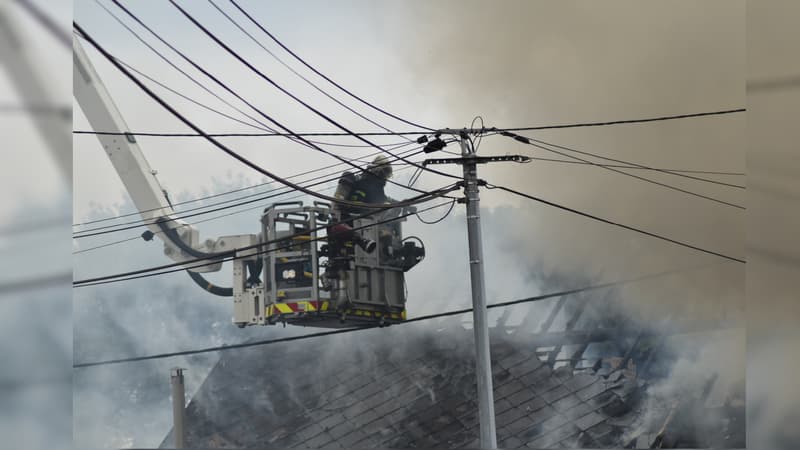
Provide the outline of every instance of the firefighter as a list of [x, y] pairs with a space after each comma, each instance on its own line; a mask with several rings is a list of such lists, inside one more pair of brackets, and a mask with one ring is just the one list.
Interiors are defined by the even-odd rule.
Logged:
[[392, 200], [385, 195], [384, 188], [387, 181], [393, 174], [392, 167], [387, 157], [379, 154], [354, 183], [351, 191], [349, 200], [357, 202], [368, 203], [390, 203]]
[[[367, 203], [389, 203], [394, 201], [385, 195], [384, 188], [386, 182], [392, 175], [392, 168], [387, 157], [379, 154], [361, 175], [357, 177], [350, 172], [343, 172], [335, 195], [336, 199], [345, 199], [352, 202]], [[351, 240], [370, 254], [375, 249], [376, 243], [360, 236], [352, 230], [352, 217], [369, 212], [370, 208], [360, 208], [349, 205], [337, 204], [334, 209], [339, 213], [340, 221], [345, 222], [331, 228], [329, 232], [331, 236], [338, 240]], [[384, 229], [379, 233], [382, 239], [391, 238], [391, 233]]]

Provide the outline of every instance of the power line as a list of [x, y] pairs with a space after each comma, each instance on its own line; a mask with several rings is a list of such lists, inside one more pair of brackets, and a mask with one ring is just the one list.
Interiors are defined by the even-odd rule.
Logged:
[[[264, 118], [291, 135], [298, 140], [303, 142], [313, 149], [333, 157], [352, 166], [363, 173], [364, 169], [343, 158], [320, 147], [312, 143], [303, 137], [298, 135], [268, 115], [262, 110], [258, 108], [225, 83], [205, 69], [163, 38], [117, 0], [112, 0], [112, 2], [151, 34], [199, 71], [218, 85], [244, 103]], [[201, 134], [207, 138], [211, 137], [202, 130], [194, 129], [197, 127], [189, 126], [196, 132]], [[406, 189], [409, 189], [420, 193], [424, 191], [413, 188], [402, 186]], [[114, 64], [130, 78], [133, 77], [119, 66]], [[136, 84], [143, 88], [147, 88], [137, 79]], [[210, 140], [218, 146], [219, 142], [213, 139]], [[400, 186], [402, 185], [389, 180], [390, 183]], [[103, 54], [108, 58], [106, 50], [103, 50]], [[387, 151], [376, 146], [381, 151], [385, 152]], [[147, 90], [152, 98], [152, 91]], [[161, 103], [166, 104], [163, 100], [157, 100]], [[236, 158], [243, 162], [243, 159]], [[174, 111], [174, 107], [169, 109]], [[93, 45], [97, 46], [96, 41]], [[330, 198], [325, 200], [332, 201]], [[182, 120], [187, 125], [186, 121]]]
[[628, 169], [649, 170], [655, 170], [682, 173], [695, 173], [719, 175], [734, 176], [742, 176], [747, 174], [740, 172], [707, 171], [701, 170], [673, 169], [642, 167], [630, 165], [625, 165], [621, 164], [617, 165], [611, 164], [591, 164], [580, 161], [558, 159], [539, 157], [528, 157], [532, 160], [535, 160], [549, 162], [553, 162], [583, 165], [600, 165], [608, 167], [612, 167]]
[[[557, 148], [564, 150], [586, 155], [605, 160], [627, 165], [621, 167], [629, 167], [660, 172], [672, 175], [709, 183], [742, 189], [746, 189], [746, 186], [719, 181], [685, 174], [678, 171], [653, 167], [618, 159], [613, 158], [573, 148], [555, 144], [532, 138], [517, 135], [513, 133], [507, 133], [506, 135], [520, 141], [515, 137], [524, 138], [531, 142], [535, 142], [544, 145]], [[599, 164], [576, 159], [579, 161], [589, 164], [607, 167], [614, 167], [606, 164]], [[702, 173], [715, 173], [713, 172], [705, 172], [699, 171]], [[545, 150], [553, 152], [552, 150], [546, 149]]]
[[[602, 122], [590, 122], [511, 128], [502, 128], [498, 127], [486, 128], [486, 131], [523, 131], [588, 127], [608, 126], [622, 124], [632, 124], [681, 119], [688, 118], [721, 115], [745, 112], [745, 108], [727, 110], [648, 118], [622, 120]], [[426, 135], [432, 132], [411, 130], [392, 133], [382, 132], [355, 132], [351, 133], [331, 132], [270, 133], [220, 133], [208, 134], [213, 137], [262, 137], [285, 136], [352, 136], [353, 134], [361, 136], [386, 136], [409, 135]], [[143, 132], [128, 132], [124, 133], [80, 130], [74, 130], [73, 134], [92, 134], [121, 135], [128, 134], [136, 136], [167, 137], [203, 137], [196, 133]]]
[[[195, 258], [168, 264], [116, 274], [74, 281], [72, 287], [83, 287], [162, 275], [175, 272], [203, 267], [216, 264], [274, 252], [293, 247], [297, 244], [291, 243], [285, 246], [267, 250], [260, 250], [245, 256], [234, 256], [238, 252], [258, 248], [273, 244], [291, 240], [298, 236], [308, 236], [313, 232], [324, 230], [330, 227], [357, 219], [374, 215], [377, 212], [373, 211], [340, 222], [321, 226], [292, 235], [282, 237], [252, 245], [238, 248], [216, 254], [212, 257]], [[356, 227], [352, 227], [353, 232], [392, 222], [408, 217], [417, 213], [417, 211], [399, 215], [395, 217], [378, 221], [371, 224]], [[449, 204], [445, 202], [419, 210], [425, 211], [437, 208]], [[326, 240], [328, 237], [320, 237], [313, 239], [309, 239], [304, 242], [314, 242]], [[383, 207], [383, 211], [397, 208], [395, 204]], [[203, 262], [212, 258], [213, 262]], [[201, 264], [189, 265], [199, 261]], [[175, 267], [179, 268], [172, 270], [167, 270]], [[458, 189], [454, 185], [453, 189]]]
[[[273, 192], [282, 188], [278, 188], [221, 201], [175, 212], [180, 215], [172, 219], [177, 220], [207, 214], [272, 198], [292, 190], [285, 191], [278, 194], [259, 197], [259, 196]], [[132, 221], [86, 229], [73, 233], [73, 238], [76, 239], [105, 234], [156, 224], [158, 219], [138, 219]], [[307, 188], [316, 186], [337, 180], [340, 175], [332, 173], [315, 177], [301, 181], [297, 183], [311, 183], [303, 185]], [[423, 151], [413, 149], [406, 152], [415, 155]], [[214, 208], [205, 211], [197, 212], [208, 208]], [[233, 205], [228, 203], [239, 201]], [[288, 180], [293, 177], [287, 177]]]
[[[260, 195], [265, 196], [216, 208], [206, 211], [197, 212], [189, 214], [184, 213], [194, 210], [209, 208], [213, 205], [206, 205], [181, 211], [179, 216], [171, 217], [172, 220], [180, 220], [246, 205], [278, 197], [296, 191], [283, 187], [267, 190], [268, 191], [248, 195], [234, 199], [224, 201], [218, 203], [219, 205]], [[97, 228], [98, 232], [89, 232], [92, 230], [86, 230], [78, 234], [73, 235], [73, 239], [77, 239], [94, 236], [98, 236], [138, 228], [142, 226], [154, 225], [158, 223], [159, 219], [155, 219], [152, 223], [145, 220], [128, 222], [129, 226], [123, 226], [124, 224], [119, 224], [111, 226]], [[328, 184], [338, 180], [339, 174], [325, 179], [318, 177], [300, 182], [305, 183], [314, 181], [314, 183], [306, 184], [305, 187], [313, 187]], [[263, 204], [257, 206], [236, 211], [227, 214], [223, 214], [210, 219], [200, 220], [192, 224], [192, 225], [231, 216], [255, 209], [263, 208]], [[299, 198], [307, 194], [300, 193], [299, 195], [289, 198]], [[396, 170], [397, 172], [407, 169], [407, 166]], [[119, 242], [126, 242], [132, 239], [125, 239]], [[280, 192], [274, 193], [280, 189], [285, 189]], [[120, 228], [108, 228], [120, 226]], [[72, 253], [84, 253], [82, 251]], [[103, 244], [100, 248], [107, 246]]]
[[[207, 133], [208, 136], [215, 137], [291, 137], [295, 136], [304, 137], [352, 137], [353, 135], [362, 136], [392, 136], [415, 135], [427, 135], [431, 133], [427, 131], [401, 131], [397, 132], [353, 132], [349, 133], [337, 132], [283, 132], [247, 133], [243, 132], [213, 133]], [[124, 132], [99, 131], [89, 130], [73, 130], [73, 134], [82, 135], [114, 135], [112, 136], [127, 135], [142, 137], [192, 138], [200, 137], [204, 137], [204, 135], [197, 133], [167, 132], [140, 132], [136, 131]]]
[[280, 41], [273, 35], [260, 23], [256, 20], [246, 11], [234, 1], [230, 2], [245, 16], [262, 31], [281, 47], [305, 66], [324, 79], [353, 98], [359, 101], [367, 106], [388, 116], [404, 123], [415, 127], [425, 129], [429, 131], [433, 131], [433, 129], [420, 125], [397, 116], [382, 109], [363, 99], [345, 88], [328, 77], [312, 66], [295, 53]]
[[701, 194], [647, 178], [602, 165], [571, 155], [555, 150], [546, 147], [535, 143], [529, 138], [511, 133], [505, 135], [512, 137], [516, 140], [541, 149], [566, 157], [570, 158], [617, 173], [643, 181], [673, 190], [729, 206], [744, 210], [746, 208], [740, 205], [729, 202]]
[[[141, 239], [141, 235], [137, 235], [131, 237], [94, 246], [72, 252], [72, 255], [84, 253], [102, 248], [106, 248], [112, 246], [135, 240]], [[219, 215], [190, 223], [190, 225], [195, 225], [246, 212], [262, 208], [262, 205], [258, 205], [254, 207], [250, 207], [240, 210]], [[303, 197], [305, 194], [301, 194], [289, 197], [283, 200], [286, 201]], [[397, 170], [396, 172], [409, 169], [408, 165]], [[330, 186], [329, 188], [321, 189], [320, 192], [332, 191]], [[281, 195], [292, 192], [290, 189], [277, 195]], [[153, 234], [163, 234], [163, 231], [157, 231]], [[426, 223], [420, 216], [417, 216], [421, 222]]]
[[452, 200], [448, 209], [443, 216], [433, 221], [427, 221], [423, 219], [422, 218], [418, 213], [416, 215], [417, 219], [421, 222], [428, 225], [432, 225], [437, 224], [444, 220], [444, 219], [448, 217], [453, 210], [456, 202], [455, 198], [453, 201]]
[[[264, 186], [275, 183], [274, 179], [266, 182], [240, 188], [200, 197], [194, 199], [173, 203], [172, 207], [198, 202], [209, 199], [244, 191]], [[82, 226], [137, 215], [142, 213], [155, 211], [162, 208], [154, 208], [150, 209], [128, 213], [112, 217], [107, 217], [88, 221], [71, 225], [74, 227]], [[342, 163], [336, 163], [325, 166], [289, 176], [286, 179], [290, 179], [332, 168], [342, 166]], [[365, 155], [366, 158], [381, 154], [378, 152]], [[395, 150], [407, 145], [407, 143], [403, 143], [392, 149]]]
[[[261, 121], [237, 107], [211, 90], [175, 64], [150, 44], [116, 15], [98, 0], [94, 1], [118, 23], [123, 27], [150, 50], [174, 69], [205, 91], [231, 108], [260, 125], [255, 125], [229, 115], [199, 102], [171, 88], [149, 76], [139, 71], [122, 61], [124, 65], [138, 74], [157, 84], [163, 88], [199, 106], [242, 124], [254, 128], [274, 133], [276, 131]], [[327, 145], [345, 147], [361, 147], [361, 145], [353, 144], [343, 144], [324, 142], [310, 140], [308, 141], [320, 145]], [[300, 144], [308, 146], [304, 142], [291, 138]]]
[[[262, 124], [256, 125], [237, 118], [203, 103], [186, 95], [133, 67], [120, 59], [121, 63], [134, 72], [166, 90], [202, 108], [233, 121], [252, 128], [269, 131], [275, 131], [270, 128]], [[358, 144], [346, 144], [313, 140], [309, 139], [309, 142], [319, 145], [354, 148], [364, 148], [370, 146]], [[405, 141], [407, 142], [384, 144], [385, 146], [390, 147], [415, 143], [414, 139]], [[307, 145], [301, 141], [295, 140], [298, 144]]]
[[[94, 246], [72, 252], [73, 255], [87, 252], [135, 240], [141, 239], [141, 235], [137, 235], [131, 237]], [[263, 208], [263, 205], [256, 205], [258, 206], [245, 208], [241, 210], [226, 213], [193, 222], [189, 225], [195, 225], [247, 212], [257, 209]], [[300, 194], [286, 198], [285, 201], [300, 198], [306, 194]], [[331, 187], [320, 190], [322, 192], [331, 191]], [[163, 234], [163, 231], [157, 231], [152, 234], [157, 235]], [[278, 194], [281, 195], [291, 192], [291, 189]]]
[[534, 130], [557, 129], [584, 127], [590, 127], [605, 126], [623, 124], [631, 124], [670, 120], [732, 114], [736, 113], [745, 112], [747, 108], [739, 108], [737, 109], [723, 110], [717, 111], [676, 115], [637, 119], [629, 119], [600, 122], [588, 122], [568, 124], [527, 127], [513, 128], [495, 128], [487, 129], [490, 131], [529, 131]]
[[[75, 22], [72, 22], [74, 26], [85, 39], [119, 70], [150, 97], [186, 125], [198, 133], [203, 134], [206, 139], [218, 148], [249, 167], [285, 185], [313, 196], [334, 203], [344, 204], [356, 207], [381, 208], [382, 205], [351, 202], [320, 194], [305, 188], [276, 175], [245, 158], [217, 140], [209, 136], [205, 132], [170, 105], [146, 86], [135, 76], [117, 61]], [[428, 198], [431, 194], [424, 191], [421, 195], [399, 202], [397, 206], [409, 205]], [[361, 171], [361, 168], [347, 161]], [[326, 152], [317, 146], [320, 151]]]
[[[354, 133], [331, 117], [320, 111], [298, 97], [280, 85], [256, 67], [223, 41], [173, 0], [168, 1], [177, 9], [191, 22], [207, 36], [228, 53], [265, 81], [310, 111], [311, 111], [329, 123], [359, 140], [391, 156], [395, 155], [363, 137]], [[401, 158], [404, 162], [445, 177], [456, 179], [461, 179], [461, 177], [453, 175], [423, 166], [403, 158]], [[417, 190], [412, 187], [404, 186], [408, 189]], [[119, 0], [112, 0], [117, 4]], [[277, 126], [283, 127], [276, 123]]]
[[365, 116], [336, 98], [322, 89], [313, 82], [294, 69], [271, 51], [245, 29], [234, 19], [217, 5], [213, 0], [208, 0], [210, 4], [235, 26], [266, 52], [287, 69], [304, 81], [316, 90], [334, 102], [360, 118], [370, 123], [387, 132], [393, 132], [393, 131], [373, 120]]
[[[81, 368], [158, 359], [222, 351], [294, 341], [376, 328], [378, 325], [365, 325], [328, 331], [281, 338], [262, 340], [197, 349], [126, 358], [122, 358], [73, 364], [73, 368]], [[572, 295], [584, 292], [627, 284], [676, 272], [670, 271], [624, 280], [568, 290], [504, 302], [489, 304], [486, 308], [501, 308], [526, 303], [534, 302], [567, 295]], [[411, 318], [395, 325], [399, 325], [458, 315], [472, 312], [472, 308], [461, 309]]]
[[511, 193], [551, 206], [605, 223], [652, 237], [668, 242], [698, 251], [741, 263], [746, 263], [745, 260], [737, 258], [699, 247], [673, 239], [626, 225], [596, 216], [568, 207], [561, 205], [512, 189], [505, 187], [488, 184], [485, 186], [489, 189], [499, 189]]

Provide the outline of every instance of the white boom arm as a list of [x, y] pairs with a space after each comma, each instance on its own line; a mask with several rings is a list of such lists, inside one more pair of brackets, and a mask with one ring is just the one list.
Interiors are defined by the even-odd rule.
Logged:
[[[227, 236], [213, 241], [200, 242], [197, 230], [192, 226], [172, 217], [174, 211], [167, 200], [165, 193], [140, 149], [134, 136], [130, 132], [121, 115], [77, 38], [73, 36], [73, 86], [74, 95], [93, 129], [99, 132], [110, 132], [114, 134], [101, 134], [97, 136], [106, 153], [150, 231], [163, 240], [165, 254], [177, 262], [193, 261], [197, 265], [196, 258], [178, 247], [173, 241], [166, 236], [155, 220], [161, 218], [167, 218], [166, 226], [171, 229], [177, 229], [180, 239], [194, 251], [210, 253], [258, 243], [258, 236], [254, 235]], [[219, 261], [211, 265], [191, 269], [196, 272], [207, 272], [218, 271], [222, 265]]]

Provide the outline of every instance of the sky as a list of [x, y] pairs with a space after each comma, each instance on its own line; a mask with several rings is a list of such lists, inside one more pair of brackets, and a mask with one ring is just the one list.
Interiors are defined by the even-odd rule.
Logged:
[[[791, 141], [762, 146], [791, 115], [790, 96], [778, 110], [767, 109], [775, 94], [745, 99], [744, 80], [797, 73], [788, 39], [780, 34], [791, 17], [735, 1], [641, 3], [629, 1], [585, 2], [504, 2], [502, 9], [485, 2], [361, 2], [241, 2], [242, 6], [299, 55], [343, 86], [397, 115], [434, 128], [467, 126], [480, 114], [487, 126], [510, 127], [647, 117], [748, 107], [768, 112], [746, 122], [767, 127], [748, 148], [744, 114], [636, 125], [545, 131], [526, 135], [550, 142], [651, 166], [740, 172], [761, 167], [760, 185], [773, 189], [788, 189], [795, 166], [777, 161], [792, 153]], [[491, 190], [482, 190], [488, 298], [506, 300], [552, 290], [555, 282], [609, 281], [678, 268], [703, 267], [688, 275], [626, 288], [621, 295], [638, 310], [650, 312], [690, 306], [699, 314], [743, 309], [744, 271], [743, 267]], [[302, 332], [289, 329], [237, 329], [229, 323], [230, 305], [199, 292], [182, 273], [166, 277], [74, 290], [71, 313], [68, 302], [41, 303], [58, 297], [48, 292], [28, 294], [36, 302], [3, 302], [5, 330], [31, 345], [7, 346], [14, 361], [25, 361], [29, 351], [43, 351], [54, 364], [74, 349], [76, 361], [168, 351]], [[765, 226], [769, 233], [755, 233], [772, 253], [784, 255], [792, 221], [771, 220], [764, 201], [758, 201], [760, 221], [745, 222], [745, 212], [594, 167], [538, 161], [481, 167], [482, 178], [594, 214], [737, 257], [745, 255], [745, 226]], [[177, 363], [189, 368], [187, 386], [190, 397], [216, 359], [211, 356], [74, 373], [74, 397], [58, 404], [74, 412], [73, 441], [83, 447], [157, 446], [169, 428], [168, 369]], [[142, 20], [292, 130], [335, 131], [334, 127], [298, 106], [214, 45], [167, 3], [126, 3]], [[1, 168], [8, 192], [0, 209], [3, 223], [30, 223], [68, 214], [70, 190], [29, 118], [3, 116], [2, 128], [25, 158], [8, 158]], [[71, 259], [76, 279], [168, 263], [158, 243], [137, 240], [71, 256], [68, 241], [52, 232], [24, 237], [0, 237], [0, 245], [16, 258], [3, 258], [8, 279], [68, 269]], [[450, 217], [433, 228], [410, 219], [404, 230], [425, 240], [429, 257], [408, 275], [411, 316], [467, 306], [469, 297], [463, 209], [458, 206]], [[197, 138], [141, 138], [140, 146], [172, 199], [183, 200], [263, 182], [264, 178]], [[73, 136], [72, 223], [135, 211], [122, 185], [94, 136]], [[92, 0], [74, 2], [74, 19], [112, 53], [139, 70], [202, 103], [239, 115], [165, 65]], [[340, 108], [282, 67], [205, 2], [181, 2], [195, 16], [277, 82], [355, 131], [372, 131], [375, 127]], [[83, 43], [131, 130], [181, 132], [187, 129], [149, 99]], [[336, 162], [281, 138], [231, 138], [225, 142], [268, 169], [285, 176]], [[69, 55], [40, 31], [25, 36], [57, 99], [69, 100]], [[754, 266], [764, 281], [748, 283], [781, 299], [770, 315], [760, 308], [759, 325], [793, 321], [777, 312], [792, 299], [766, 275], [792, 280], [794, 272], [766, 264]], [[206, 111], [161, 89], [156, 91], [209, 132], [256, 131]], [[658, 181], [740, 204], [754, 201], [739, 190], [658, 174], [635, 172]], [[256, 210], [197, 225], [203, 238], [258, 230]], [[498, 135], [483, 139], [478, 153], [554, 156]], [[355, 103], [327, 84], [319, 86], [393, 131], [412, 128]], [[55, 312], [63, 319], [34, 338], [20, 319]], [[315, 82], [320, 82], [241, 17], [234, 15], [259, 41]], [[73, 251], [140, 234], [136, 229], [95, 238], [72, 240]], [[38, 391], [19, 401], [40, 417], [52, 395]], [[47, 3], [63, 28], [69, 25], [70, 2]], [[8, 76], [0, 76], [2, 100], [22, 102]], [[781, 346], [755, 354], [763, 367], [780, 359]], [[79, 105], [73, 98], [74, 130], [90, 129]], [[424, 173], [417, 187], [431, 189], [449, 182]], [[3, 430], [28, 430], [32, 421], [3, 421]], [[17, 7], [10, 10], [25, 29], [38, 29]], [[368, 149], [336, 148], [340, 155], [359, 156], [372, 152]], [[769, 416], [761, 430], [768, 436], [782, 423]], [[745, 12], [750, 26], [765, 31], [745, 40]], [[412, 193], [391, 185], [388, 194], [400, 199]], [[227, 267], [211, 278], [222, 285], [228, 281]], [[110, 1], [100, 3], [132, 24]], [[397, 136], [374, 140], [380, 144], [398, 143]], [[235, 13], [226, 0], [215, 0], [226, 12]], [[14, 376], [33, 370], [19, 362]], [[185, 69], [189, 67], [169, 52], [168, 57]], [[19, 444], [36, 442], [32, 431]], [[31, 253], [26, 242], [44, 244]], [[144, 31], [136, 28], [151, 43], [163, 48]], [[784, 411], [793, 404], [790, 398], [781, 402]], [[407, 172], [398, 172], [397, 181], [407, 180]], [[756, 349], [770, 348], [766, 339]]]

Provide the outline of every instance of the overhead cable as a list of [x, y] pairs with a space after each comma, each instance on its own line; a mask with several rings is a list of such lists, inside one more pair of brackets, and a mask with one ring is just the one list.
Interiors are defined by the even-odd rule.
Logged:
[[[309, 230], [263, 242], [222, 252], [218, 255], [230, 255], [226, 257], [222, 256], [210, 262], [208, 258], [195, 258], [183, 261], [111, 275], [73, 281], [73, 287], [83, 287], [161, 275], [189, 269], [194, 269], [216, 264], [220, 262], [224, 262], [247, 258], [258, 255], [270, 253], [294, 247], [296, 243], [290, 243], [285, 246], [267, 250], [259, 250], [244, 256], [236, 256], [236, 253], [259, 248], [273, 244], [289, 241], [299, 236], [308, 237], [310, 233], [324, 230], [332, 226], [345, 223], [351, 220], [372, 216], [377, 212], [373, 211], [348, 219], [350, 220], [325, 225]], [[418, 212], [415, 211], [378, 221], [367, 225], [352, 227], [353, 232], [392, 222], [414, 215]], [[445, 202], [422, 209], [419, 211], [426, 211], [447, 205], [450, 202]], [[306, 243], [311, 242], [324, 241], [328, 237], [320, 237], [305, 240]], [[384, 206], [383, 210], [396, 209], [396, 204]], [[166, 270], [177, 268], [173, 270]]]
[[[208, 0], [210, 4], [236, 27], [267, 53], [271, 56], [288, 70], [329, 99], [352, 113], [362, 119], [387, 132], [393, 132], [392, 130], [373, 120], [365, 116], [344, 103], [321, 88], [312, 81], [298, 72], [265, 46], [234, 19], [222, 9], [212, 0]], [[413, 141], [410, 138], [405, 138]]]
[[[606, 126], [624, 124], [632, 124], [700, 117], [731, 114], [745, 112], [745, 108], [737, 109], [656, 117], [652, 118], [630, 119], [602, 122], [587, 122], [553, 125], [534, 126], [513, 128], [501, 127], [486, 128], [487, 131], [523, 131]], [[408, 130], [393, 133], [383, 132], [356, 132], [352, 133], [332, 132], [310, 132], [286, 133], [218, 133], [208, 134], [214, 137], [262, 137], [285, 136], [351, 136], [355, 134], [361, 136], [385, 136], [408, 135], [426, 135], [432, 133], [429, 131]], [[113, 135], [128, 134], [136, 136], [167, 137], [203, 137], [196, 133], [143, 132], [130, 132], [122, 133], [102, 131], [74, 130], [73, 134], [102, 134]]]
[[[295, 138], [294, 140], [298, 140], [306, 144], [310, 148], [328, 155], [348, 164], [362, 172], [366, 170], [354, 164], [334, 153], [332, 153], [312, 143], [303, 137], [298, 135], [291, 130], [280, 123], [261, 109], [257, 107], [217, 77], [212, 74], [166, 40], [157, 33], [117, 0], [112, 0], [112, 2], [151, 34], [199, 71], [218, 85], [254, 110], [261, 116]], [[404, 186], [391, 180], [387, 182], [418, 192], [422, 192], [421, 190]], [[211, 137], [207, 133], [194, 130], [207, 138]], [[386, 150], [376, 147], [383, 152], [387, 153]], [[104, 49], [103, 54], [109, 54]]]
[[[222, 196], [236, 193], [276, 183], [273, 179], [265, 182], [231, 190], [225, 191], [180, 202], [175, 202], [171, 205], [174, 207], [206, 200]], [[75, 227], [83, 226], [106, 221], [115, 220], [131, 216], [138, 215], [142, 213], [160, 210], [162, 208], [153, 208], [124, 214], [116, 216], [90, 220], [85, 222], [78, 223], [71, 225]], [[291, 179], [328, 169], [342, 166], [343, 163], [336, 163], [292, 175], [285, 177]], [[380, 154], [379, 152], [365, 155], [364, 157], [371, 157]], [[393, 148], [395, 150], [407, 145], [405, 143]], [[247, 198], [247, 196], [238, 198]]]
[[[223, 351], [295, 341], [376, 328], [378, 325], [365, 325], [328, 331], [281, 338], [262, 340], [197, 349], [156, 354], [143, 356], [113, 359], [91, 362], [75, 363], [72, 368], [83, 368], [106, 365], [167, 358], [179, 356], [185, 356], [197, 354]], [[501, 308], [585, 292], [623, 285], [679, 272], [674, 270], [629, 279], [572, 289], [503, 302], [488, 304], [487, 309]], [[393, 326], [418, 322], [464, 314], [472, 312], [473, 307], [415, 317], [398, 323]]]
[[[261, 196], [277, 190], [281, 188], [275, 188], [275, 189], [254, 193], [231, 199], [200, 206], [179, 211], [176, 211], [176, 216], [171, 219], [178, 220], [207, 214], [272, 198], [287, 192], [291, 192], [291, 189], [274, 195]], [[142, 226], [153, 225], [158, 221], [158, 217], [153, 219], [139, 219], [131, 221], [81, 230], [73, 233], [73, 238], [76, 239], [105, 234], [141, 227]], [[322, 184], [337, 180], [341, 175], [332, 173], [297, 182], [308, 188], [318, 186]], [[412, 150], [405, 153], [412, 153], [412, 156], [422, 152], [419, 150]]]
[[[98, 245], [78, 250], [72, 252], [73, 255], [89, 252], [95, 250], [112, 246], [135, 240], [141, 239], [141, 235], [137, 235], [131, 237]], [[257, 205], [254, 207], [250, 207], [200, 220], [189, 223], [189, 225], [195, 225], [211, 221], [254, 210], [263, 208], [263, 205]], [[306, 194], [301, 193], [297, 195], [289, 196], [281, 201], [287, 201], [297, 199], [302, 197]], [[322, 192], [330, 191], [336, 189], [336, 185], [320, 190]], [[287, 189], [275, 195], [277, 197], [293, 191]], [[404, 167], [397, 169], [396, 172], [409, 169], [411, 166], [404, 166]], [[164, 234], [160, 231], [157, 231], [153, 233], [155, 235]], [[425, 223], [418, 215], [419, 220]], [[333, 181], [329, 181], [326, 183], [330, 183]]]
[[746, 112], [746, 108], [738, 108], [736, 109], [722, 110], [716, 111], [675, 115], [636, 119], [627, 119], [611, 121], [597, 122], [589, 122], [566, 124], [511, 128], [493, 128], [489, 130], [504, 131], [528, 131], [535, 130], [558, 129], [584, 127], [593, 127], [626, 124], [632, 124], [680, 119], [732, 114]]
[[536, 144], [532, 139], [509, 132], [500, 133], [511, 137], [517, 141], [566, 157], [608, 170], [617, 173], [656, 185], [680, 192], [739, 209], [745, 210], [745, 207], [734, 203], [722, 200], [709, 196], [691, 191], [647, 178], [638, 175], [625, 172], [624, 171], [609, 167], [572, 155], [549, 148], [543, 145]]
[[[381, 208], [383, 205], [352, 202], [338, 199], [330, 196], [320, 194], [305, 188], [274, 174], [252, 162], [234, 151], [214, 138], [210, 137], [206, 133], [151, 90], [121, 64], [113, 59], [110, 54], [89, 35], [83, 29], [79, 24], [73, 22], [74, 26], [84, 38], [104, 56], [111, 63], [150, 97], [190, 128], [199, 133], [204, 135], [207, 140], [226, 153], [249, 167], [285, 185], [313, 196], [330, 202], [348, 205], [356, 207]], [[423, 193], [415, 197], [399, 202], [397, 206], [409, 205], [430, 198], [431, 194], [423, 191]]]
[[602, 222], [622, 228], [652, 237], [684, 247], [740, 263], [746, 263], [745, 260], [702, 248], [654, 233], [643, 230], [596, 216], [565, 206], [546, 200], [512, 189], [506, 187], [487, 184], [487, 189], [498, 189], [551, 206], [576, 214]]
[[[552, 147], [568, 151], [586, 155], [605, 160], [624, 164], [629, 167], [660, 172], [671, 175], [719, 185], [742, 189], [746, 189], [746, 186], [714, 180], [706, 178], [689, 175], [681, 172], [688, 172], [654, 167], [640, 164], [624, 160], [617, 159], [598, 154], [580, 150], [528, 137], [524, 137], [530, 141]], [[588, 164], [609, 167], [616, 167], [606, 164], [599, 164], [591, 162], [586, 162], [579, 159], [577, 161], [583, 162]], [[698, 171], [693, 171], [696, 173], [706, 173], [719, 174], [720, 172]], [[721, 172], [722, 174], [731, 174], [744, 175], [744, 173], [725, 172]]]
[[734, 172], [716, 171], [696, 170], [665, 168], [654, 168], [620, 164], [615, 165], [613, 164], [587, 163], [580, 161], [559, 159], [540, 157], [536, 157], [530, 156], [531, 160], [583, 165], [600, 165], [608, 167], [612, 167], [628, 169], [647, 170], [666, 171], [680, 173], [694, 173], [731, 176], [742, 176], [747, 175], [743, 172]]
[[376, 106], [353, 93], [334, 81], [312, 66], [281, 42], [251, 15], [236, 2], [231, 0], [231, 3], [245, 16], [271, 39], [301, 63], [315, 73], [345, 93], [369, 107], [401, 122], [419, 128], [425, 129], [429, 131], [433, 131], [433, 129], [427, 127], [410, 121], [397, 116], [381, 108]]
[[[346, 127], [331, 117], [301, 99], [276, 82], [262, 71], [257, 68], [249, 61], [242, 56], [230, 46], [224, 42], [174, 0], [168, 1], [177, 9], [191, 22], [207, 36], [228, 53], [265, 81], [307, 109], [320, 117], [337, 128], [359, 140], [391, 156], [395, 156], [390, 151], [386, 150], [362, 136], [354, 133]], [[460, 179], [461, 177], [425, 167], [403, 158], [400, 159], [407, 163], [422, 168], [427, 171], [449, 178]], [[414, 187], [404, 186], [408, 189], [414, 190]], [[117, 4], [119, 0], [112, 0]], [[281, 126], [275, 123], [282, 128], [286, 128]]]
[[[258, 125], [236, 118], [216, 109], [201, 103], [173, 89], [132, 67], [123, 61], [121, 61], [124, 65], [138, 74], [157, 84], [163, 88], [203, 108], [247, 126], [271, 133], [278, 132], [263, 122], [244, 111], [208, 88], [198, 80], [179, 67], [157, 49], [148, 43], [144, 38], [98, 0], [94, 1], [118, 23], [123, 27], [150, 50], [174, 69], [205, 91], [234, 110], [258, 124]], [[342, 144], [310, 140], [308, 141], [320, 145], [326, 145], [344, 147], [362, 147], [367, 145], [349, 144]], [[305, 143], [290, 136], [289, 137], [302, 145], [308, 145]]]

